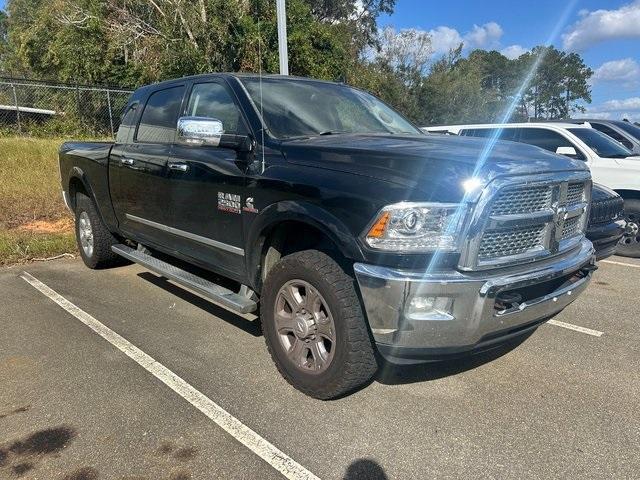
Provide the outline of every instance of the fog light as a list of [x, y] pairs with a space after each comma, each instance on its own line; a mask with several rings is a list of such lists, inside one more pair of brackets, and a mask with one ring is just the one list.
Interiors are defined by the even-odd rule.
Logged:
[[410, 301], [405, 310], [405, 316], [410, 319], [417, 320], [450, 320], [454, 318], [451, 314], [453, 303], [453, 298], [445, 297], [415, 296]]

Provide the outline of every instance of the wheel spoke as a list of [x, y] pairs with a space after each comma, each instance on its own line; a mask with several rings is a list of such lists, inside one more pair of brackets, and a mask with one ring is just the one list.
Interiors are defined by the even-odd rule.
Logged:
[[316, 323], [317, 333], [321, 336], [327, 338], [333, 342], [334, 341], [335, 333], [333, 329], [333, 322], [329, 319], [325, 317]]
[[304, 367], [306, 362], [306, 346], [304, 342], [296, 338], [295, 342], [291, 347], [288, 353], [289, 357], [294, 361], [294, 363], [300, 367]]
[[306, 294], [304, 300], [304, 306], [308, 312], [314, 313], [319, 310], [322, 303], [319, 299], [318, 292], [314, 288], [308, 287], [306, 290]]
[[299, 289], [292, 284], [281, 290], [280, 294], [283, 295], [286, 300], [289, 304], [293, 311], [299, 311], [303, 304], [303, 300], [300, 295]]
[[317, 370], [321, 369], [328, 360], [329, 354], [324, 347], [324, 344], [320, 341], [316, 341], [311, 344], [310, 348], [313, 358], [313, 368]]
[[279, 333], [288, 333], [293, 331], [295, 322], [295, 318], [293, 314], [289, 314], [283, 310], [280, 310], [275, 312], [275, 318], [276, 328]]

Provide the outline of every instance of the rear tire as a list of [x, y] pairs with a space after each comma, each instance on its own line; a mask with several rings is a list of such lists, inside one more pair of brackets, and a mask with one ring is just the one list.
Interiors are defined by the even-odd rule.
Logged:
[[640, 258], [640, 199], [624, 199], [624, 215], [627, 222], [627, 229], [625, 234], [620, 241], [617, 247], [616, 252], [617, 255], [628, 257]]
[[93, 202], [88, 196], [82, 193], [76, 194], [75, 223], [75, 230], [77, 243], [80, 255], [86, 266], [92, 269], [100, 269], [123, 265], [128, 263], [126, 260], [114, 253], [111, 249], [112, 245], [119, 243], [103, 223]]
[[271, 356], [282, 376], [294, 387], [309, 396], [324, 400], [339, 397], [369, 382], [378, 369], [374, 348], [355, 288], [354, 281], [333, 259], [324, 253], [314, 250], [306, 250], [286, 256], [271, 269], [263, 286], [261, 300], [261, 321], [266, 343]]

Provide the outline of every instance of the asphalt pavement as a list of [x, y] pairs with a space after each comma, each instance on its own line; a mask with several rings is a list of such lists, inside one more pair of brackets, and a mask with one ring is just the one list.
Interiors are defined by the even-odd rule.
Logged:
[[[87, 480], [102, 479], [141, 479], [283, 478], [280, 460], [296, 462], [298, 475], [331, 479], [380, 478], [639, 478], [640, 466], [640, 337], [638, 311], [640, 295], [640, 260], [612, 256], [595, 274], [592, 284], [576, 302], [519, 344], [470, 359], [415, 367], [385, 368], [370, 386], [339, 400], [323, 402], [304, 396], [285, 383], [271, 362], [255, 318], [233, 314], [135, 265], [104, 271], [88, 271], [79, 260], [64, 260], [0, 269], [0, 478]], [[22, 278], [25, 271], [74, 307], [65, 309]], [[90, 318], [106, 328], [102, 337], [79, 318]]]

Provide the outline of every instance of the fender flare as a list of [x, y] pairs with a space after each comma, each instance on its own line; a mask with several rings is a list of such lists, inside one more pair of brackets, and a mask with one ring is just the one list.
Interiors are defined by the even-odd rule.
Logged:
[[108, 225], [97, 200], [93, 189], [87, 175], [85, 173], [79, 166], [73, 166], [70, 170], [66, 184], [67, 188], [67, 193], [69, 196], [70, 207], [75, 210], [75, 196], [71, 197], [71, 184], [74, 179], [78, 180], [82, 185], [92, 201], [102, 221], [106, 225]]
[[333, 242], [344, 257], [356, 261], [363, 261], [363, 254], [361, 248], [353, 234], [342, 221], [322, 207], [306, 201], [299, 201], [287, 200], [272, 204], [262, 210], [258, 216], [252, 222], [245, 242], [245, 246], [248, 274], [250, 279], [257, 279], [260, 264], [265, 233], [280, 223], [287, 221], [296, 221], [304, 223], [325, 233], [329, 239]]

